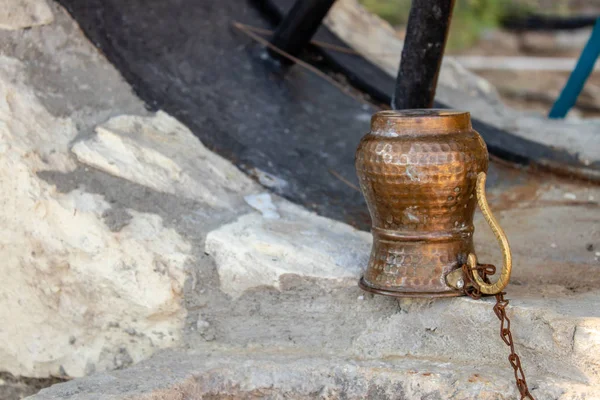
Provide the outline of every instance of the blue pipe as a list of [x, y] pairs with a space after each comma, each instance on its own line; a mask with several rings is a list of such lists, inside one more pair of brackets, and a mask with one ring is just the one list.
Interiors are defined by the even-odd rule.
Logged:
[[549, 114], [549, 118], [559, 119], [564, 118], [570, 109], [574, 106], [577, 99], [584, 86], [586, 81], [593, 70], [597, 59], [600, 54], [600, 18], [598, 18], [595, 24], [590, 37], [584, 48], [578, 61], [559, 97], [554, 104]]

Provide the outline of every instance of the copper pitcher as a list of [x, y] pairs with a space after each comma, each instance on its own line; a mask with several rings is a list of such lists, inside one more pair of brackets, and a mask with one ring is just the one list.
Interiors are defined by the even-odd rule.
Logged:
[[507, 285], [511, 270], [511, 254], [505, 235], [490, 211], [485, 196], [485, 181], [488, 165], [488, 153], [484, 141], [472, 127], [469, 112], [449, 110], [423, 109], [425, 110], [381, 111], [372, 116], [370, 132], [362, 138], [356, 153], [356, 167], [361, 189], [365, 197], [372, 219], [373, 246], [368, 266], [360, 282], [361, 288], [371, 292], [399, 297], [441, 297], [464, 295], [465, 278], [461, 267], [465, 264], [472, 270], [478, 265], [473, 246], [473, 218], [477, 203], [500, 243], [504, 264], [498, 280], [492, 284], [483, 281], [477, 272], [471, 276], [483, 294], [499, 293]]

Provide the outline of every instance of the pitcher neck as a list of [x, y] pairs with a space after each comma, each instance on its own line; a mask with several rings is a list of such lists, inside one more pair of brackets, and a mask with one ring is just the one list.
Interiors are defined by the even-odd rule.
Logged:
[[414, 135], [435, 134], [454, 133], [460, 131], [466, 131], [472, 129], [469, 112], [445, 109], [411, 109], [407, 110], [387, 110], [378, 112], [373, 115], [371, 119], [371, 135], [390, 137], [396, 137], [404, 135]]

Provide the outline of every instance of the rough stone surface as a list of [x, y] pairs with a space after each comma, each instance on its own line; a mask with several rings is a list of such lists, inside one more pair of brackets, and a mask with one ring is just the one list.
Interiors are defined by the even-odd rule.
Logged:
[[[128, 370], [95, 376], [59, 385], [43, 391], [30, 399], [43, 400], [71, 399], [76, 400], [109, 399], [161, 400], [214, 398], [269, 399], [367, 399], [373, 400], [400, 399], [486, 399], [493, 400], [517, 398], [518, 393], [510, 381], [510, 371], [474, 367], [472, 363], [462, 364], [410, 359], [389, 359], [384, 361], [375, 359], [351, 359], [335, 356], [309, 355], [298, 353], [279, 353], [229, 349], [210, 352], [197, 351], [186, 354], [169, 351], [156, 356], [152, 359]], [[532, 394], [540, 399], [593, 399], [596, 393], [584, 385], [565, 385], [565, 380], [546, 378], [537, 382]]]
[[[78, 376], [105, 369], [123, 368], [151, 355], [156, 349], [181, 344], [187, 316], [184, 294], [190, 278], [185, 270], [199, 255], [203, 246], [194, 246], [196, 240], [203, 242], [202, 229], [210, 229], [218, 221], [233, 218], [207, 204], [159, 192], [127, 180], [119, 179], [78, 163], [68, 150], [72, 143], [89, 141], [94, 129], [100, 125], [110, 126], [135, 120], [135, 130], [110, 132], [126, 139], [128, 134], [139, 135], [131, 146], [155, 143], [158, 153], [171, 150], [176, 138], [180, 148], [172, 163], [189, 170], [196, 167], [202, 145], [172, 118], [161, 113], [149, 116], [142, 102], [134, 96], [119, 74], [92, 45], [62, 8], [51, 4], [56, 20], [52, 24], [25, 30], [0, 31], [0, 161], [3, 172], [0, 177], [0, 247], [2, 282], [0, 286], [0, 320], [9, 322], [0, 325], [0, 370], [16, 375], [11, 382], [0, 381], [0, 393], [8, 393], [9, 399], [51, 380], [33, 380], [25, 377]], [[251, 182], [241, 173], [210, 152], [205, 151], [204, 162], [214, 162], [219, 173], [232, 172], [222, 190], [236, 192], [235, 182]], [[238, 199], [237, 212], [248, 212], [242, 199]], [[138, 115], [108, 119], [127, 112]], [[201, 171], [211, 173], [209, 166]], [[184, 153], [193, 157], [186, 161]]]
[[36, 379], [37, 378], [30, 378], [16, 377], [9, 373], [5, 372], [0, 372], [0, 399], [6, 400], [21, 399], [37, 393], [42, 389], [57, 383], [63, 382], [65, 380], [57, 377]]
[[[326, 249], [329, 242], [336, 248], [327, 250], [330, 254], [361, 253], [353, 257], [366, 259], [367, 251], [355, 249], [369, 244], [364, 234], [308, 213], [275, 197], [274, 203], [281, 219], [263, 218], [258, 212], [244, 215], [207, 233], [206, 250], [217, 244], [207, 257], [215, 264], [198, 264], [195, 288], [186, 293], [188, 316], [184, 341], [192, 351], [167, 352], [124, 372], [104, 374], [58, 386], [40, 393], [36, 399], [78, 399], [115, 398], [167, 399], [185, 395], [284, 398], [396, 398], [403, 391], [406, 398], [493, 399], [514, 398], [516, 394], [506, 358], [507, 349], [498, 336], [498, 322], [492, 312], [492, 300], [476, 301], [464, 298], [445, 300], [396, 300], [362, 293], [354, 284], [361, 271], [344, 268], [350, 278], [334, 283], [300, 266], [311, 259], [302, 242], [317, 237], [325, 244], [313, 243], [310, 248]], [[491, 174], [503, 173], [505, 183], [489, 193], [491, 205], [511, 240], [515, 261], [513, 283], [508, 287], [513, 334], [534, 394], [539, 399], [591, 399], [599, 393], [600, 363], [597, 354], [600, 313], [599, 281], [594, 278], [598, 260], [593, 249], [600, 245], [597, 220], [599, 189], [530, 175], [522, 184], [508, 183], [511, 172], [494, 169]], [[222, 281], [221, 268], [234, 268], [240, 280], [253, 282], [258, 265], [275, 271], [279, 278], [226, 294], [229, 281]], [[482, 262], [497, 262], [499, 250], [483, 219], [476, 217], [476, 249]], [[265, 249], [285, 247], [285, 260], [294, 260], [300, 264], [281, 274]], [[302, 223], [317, 227], [318, 235], [303, 237], [306, 230], [287, 229]], [[255, 264], [249, 263], [249, 256], [255, 256]], [[241, 245], [246, 251], [234, 251]], [[331, 235], [342, 230], [343, 236]]]
[[52, 115], [58, 117], [69, 117], [77, 127], [79, 136], [84, 136], [92, 132], [97, 125], [101, 124], [111, 117], [124, 114], [147, 115], [146, 109], [142, 101], [136, 97], [119, 73], [89, 41], [63, 8], [53, 2], [49, 4], [56, 20], [52, 24], [34, 27], [30, 29], [12, 31], [0, 30], [0, 53], [22, 61], [19, 77], [32, 90], [43, 107]]
[[13, 30], [48, 24], [52, 22], [54, 18], [50, 8], [45, 0], [3, 0], [0, 4], [0, 29]]
[[271, 193], [263, 193], [255, 194], [244, 196], [246, 203], [258, 211], [260, 211], [263, 217], [270, 219], [276, 219], [280, 218], [275, 205], [270, 194]]
[[50, 375], [80, 376], [97, 370], [122, 367], [146, 357], [156, 348], [171, 346], [179, 341], [185, 312], [180, 302], [185, 278], [184, 265], [190, 258], [190, 246], [175, 230], [166, 228], [158, 215], [129, 211], [130, 220], [116, 232], [102, 220], [111, 206], [102, 196], [77, 189], [67, 193], [59, 193], [54, 186], [42, 180], [38, 174], [47, 169], [67, 173], [75, 169], [75, 162], [69, 154], [68, 145], [77, 132], [70, 118], [57, 118], [48, 113], [32, 92], [20, 79], [21, 62], [4, 57], [0, 61], [0, 144], [0, 169], [6, 172], [0, 182], [0, 250], [3, 261], [0, 267], [3, 283], [0, 287], [0, 320], [11, 321], [0, 328], [0, 366], [14, 374], [43, 377]]
[[[184, 270], [197, 257], [190, 236], [181, 226], [195, 224], [197, 218], [210, 227], [212, 219], [227, 218], [204, 202], [178, 200], [129, 181], [110, 178], [94, 169], [81, 166], [69, 152], [70, 145], [83, 146], [96, 140], [92, 129], [105, 130], [112, 140], [113, 154], [120, 156], [132, 151], [154, 179], [165, 165], [179, 171], [179, 178], [192, 180], [184, 188], [175, 178], [173, 186], [182, 198], [198, 187], [196, 171], [225, 179], [222, 187], [209, 188], [221, 195], [220, 202], [229, 204], [225, 192], [252, 185], [251, 181], [225, 161], [207, 151], [180, 123], [160, 112], [150, 117], [119, 75], [86, 39], [62, 9], [53, 5], [56, 20], [53, 24], [24, 31], [0, 31], [0, 49], [20, 59], [4, 56], [0, 57], [0, 164], [7, 175], [1, 178], [0, 253], [4, 261], [0, 267], [4, 279], [0, 289], [0, 320], [11, 322], [0, 327], [0, 370], [29, 377], [78, 376], [105, 369], [122, 368], [147, 357], [157, 349], [181, 343], [186, 317], [183, 294], [188, 276]], [[138, 116], [123, 116], [107, 120], [121, 112], [135, 112]], [[173, 219], [181, 220], [176, 231], [173, 227]]]
[[[61, 9], [52, 5], [55, 23], [25, 31], [0, 31], [0, 79], [0, 272], [0, 321], [10, 321], [0, 325], [0, 369], [24, 376], [97, 374], [43, 390], [35, 399], [179, 399], [192, 396], [208, 398], [491, 399], [516, 398], [516, 392], [490, 299], [399, 300], [362, 293], [355, 284], [369, 254], [370, 236], [343, 224], [320, 217], [273, 195], [258, 192], [255, 185], [229, 164], [207, 151], [182, 125], [164, 113], [149, 114], [112, 67], [91, 46]], [[509, 292], [513, 334], [535, 397], [541, 399], [594, 399], [600, 392], [600, 279], [597, 272], [600, 265], [600, 188], [504, 167], [491, 163], [489, 203], [511, 241], [516, 266]], [[481, 261], [499, 263], [499, 248], [481, 216], [476, 217], [476, 250]], [[138, 364], [161, 348], [177, 345], [178, 349], [166, 349]]]
[[96, 128], [96, 136], [76, 143], [72, 149], [80, 162], [114, 175], [159, 191], [202, 201], [214, 207], [231, 207], [230, 194], [236, 192], [248, 193], [253, 187], [253, 182], [228, 161], [206, 149], [198, 139], [182, 124], [165, 113], [159, 111], [154, 117], [124, 116], [115, 117]]
[[318, 216], [288, 202], [280, 201], [277, 205], [277, 212], [282, 217], [278, 219], [267, 218], [257, 213], [251, 213], [240, 217], [234, 222], [209, 233], [206, 240], [206, 252], [214, 258], [219, 276], [221, 290], [233, 297], [238, 297], [246, 290], [263, 286], [279, 288], [282, 275], [297, 275], [307, 278], [319, 278], [321, 284], [349, 283], [353, 286], [357, 277], [367, 261], [371, 243], [371, 234], [358, 231], [345, 224]]

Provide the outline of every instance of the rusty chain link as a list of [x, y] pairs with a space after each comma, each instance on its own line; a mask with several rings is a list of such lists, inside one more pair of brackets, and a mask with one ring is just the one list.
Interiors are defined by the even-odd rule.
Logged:
[[[521, 400], [526, 399], [535, 400], [529, 391], [524, 372], [521, 364], [520, 357], [516, 354], [510, 326], [510, 320], [506, 313], [506, 308], [510, 301], [504, 298], [505, 292], [501, 292], [495, 295], [496, 303], [493, 308], [495, 314], [501, 322], [500, 327], [500, 336], [504, 343], [510, 347], [510, 354], [508, 359], [513, 369], [517, 388], [521, 396]], [[472, 273], [478, 273], [484, 281], [489, 282], [487, 276], [495, 273], [496, 267], [489, 264], [479, 264], [472, 270], [466, 263], [462, 267], [466, 281], [464, 290], [467, 295], [474, 299], [480, 299], [482, 296], [478, 286], [472, 277]]]

